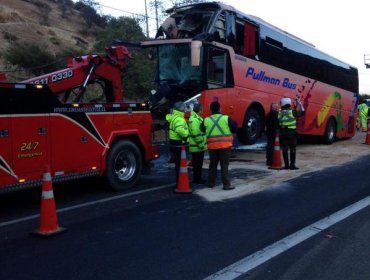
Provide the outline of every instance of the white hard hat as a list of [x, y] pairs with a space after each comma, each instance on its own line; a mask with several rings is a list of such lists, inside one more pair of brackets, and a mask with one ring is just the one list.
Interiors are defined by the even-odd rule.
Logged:
[[281, 97], [281, 105], [282, 107], [286, 105], [291, 105], [292, 103], [291, 99], [287, 97], [283, 97], [282, 99]]

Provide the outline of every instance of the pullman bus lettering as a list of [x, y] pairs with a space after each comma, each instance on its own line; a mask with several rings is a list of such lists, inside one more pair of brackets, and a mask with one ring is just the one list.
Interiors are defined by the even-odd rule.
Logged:
[[[267, 76], [265, 71], [261, 71], [257, 73], [256, 74], [254, 68], [250, 67], [249, 67], [246, 74], [246, 78], [248, 78], [249, 75], [250, 77], [251, 75], [252, 79], [263, 82], [275, 85], [280, 85], [280, 79]], [[283, 85], [284, 87], [284, 84]]]

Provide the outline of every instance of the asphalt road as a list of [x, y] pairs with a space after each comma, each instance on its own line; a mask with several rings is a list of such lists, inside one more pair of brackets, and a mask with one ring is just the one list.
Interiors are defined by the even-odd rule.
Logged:
[[336, 224], [314, 236], [309, 239], [243, 275], [235, 279], [238, 280], [297, 280], [343, 280], [368, 280], [370, 277], [370, 262], [369, 258], [370, 244], [369, 240], [370, 230], [370, 207], [367, 207], [342, 221]]
[[[195, 194], [173, 194], [173, 185], [165, 185], [173, 180], [172, 170], [162, 165], [153, 176], [144, 176], [135, 192], [112, 193], [102, 190], [100, 181], [90, 180], [56, 188], [59, 224], [69, 230], [65, 233], [48, 239], [41, 239], [28, 234], [38, 226], [37, 218], [31, 218], [9, 224], [5, 222], [37, 213], [37, 190], [19, 195], [8, 195], [0, 198], [1, 217], [0, 222], [0, 279], [155, 279], [202, 279], [331, 214], [369, 195], [368, 171], [370, 167], [369, 155], [352, 163], [309, 174], [264, 191], [233, 199], [210, 202]], [[368, 235], [369, 226], [364, 223], [368, 209], [329, 229], [326, 239], [321, 235], [315, 236], [240, 277], [244, 279], [370, 279], [366, 256], [366, 237], [359, 234], [355, 241], [349, 237], [358, 231]], [[329, 275], [324, 273], [328, 263], [338, 251], [344, 252], [338, 247], [346, 247], [348, 253], [356, 253], [358, 258], [345, 257], [332, 264], [331, 270], [335, 272], [336, 278], [324, 278]], [[348, 278], [349, 273], [353, 276], [363, 275], [367, 278]], [[161, 189], [154, 186], [164, 185]], [[351, 272], [347, 267], [354, 267]], [[363, 263], [358, 265], [359, 258]], [[365, 250], [358, 253], [359, 248]]]

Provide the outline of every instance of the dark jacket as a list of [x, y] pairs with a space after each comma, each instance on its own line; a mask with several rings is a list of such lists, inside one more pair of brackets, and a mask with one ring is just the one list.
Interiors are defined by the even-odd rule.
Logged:
[[271, 111], [267, 114], [266, 119], [266, 134], [267, 138], [275, 138], [276, 130], [279, 128], [278, 113], [277, 111]]

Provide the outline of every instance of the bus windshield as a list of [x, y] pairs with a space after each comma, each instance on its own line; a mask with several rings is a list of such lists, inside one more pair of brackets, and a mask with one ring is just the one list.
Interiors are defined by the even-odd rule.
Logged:
[[199, 67], [191, 67], [191, 50], [189, 44], [173, 44], [171, 45], [162, 45], [158, 47], [159, 81], [161, 83], [177, 83], [181, 85], [184, 85], [192, 81], [196, 81], [200, 82], [201, 78], [201, 72]]
[[150, 100], [151, 105], [156, 109], [159, 105], [167, 108], [177, 101], [185, 101], [200, 93], [202, 89], [202, 68], [193, 66], [191, 64], [191, 50], [190, 43], [185, 43], [181, 44], [167, 44], [157, 46], [157, 64], [158, 62], [157, 72], [155, 80], [156, 88], [155, 92], [151, 95]]

